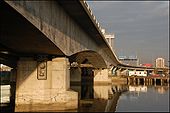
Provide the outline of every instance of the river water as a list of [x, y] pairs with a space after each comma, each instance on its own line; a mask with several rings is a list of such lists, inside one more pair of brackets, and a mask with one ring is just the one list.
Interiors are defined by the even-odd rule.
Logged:
[[[144, 112], [148, 111], [149, 112], [168, 112], [169, 110], [169, 87], [165, 86], [143, 86], [143, 90], [141, 86], [128, 86], [131, 88], [126, 92], [122, 93], [118, 101], [116, 111], [119, 112], [135, 111], [140, 112], [140, 111]], [[136, 87], [136, 91], [134, 90]]]
[[[72, 89], [79, 92], [79, 105], [78, 109], [72, 111], [79, 112], [124, 112], [139, 111], [144, 112], [142, 111], [157, 112], [169, 112], [169, 85], [161, 86], [160, 85], [154, 86], [131, 85], [130, 85], [113, 84], [111, 85], [95, 85], [92, 87], [91, 85], [71, 86]], [[9, 91], [7, 91], [8, 87], [7, 85], [4, 92], [1, 88], [1, 101], [2, 99], [8, 101], [9, 101], [8, 97], [9, 95]], [[8, 107], [2, 107], [2, 103], [1, 106], [1, 110], [5, 111], [10, 110]], [[56, 112], [58, 111], [54, 111], [52, 112]]]

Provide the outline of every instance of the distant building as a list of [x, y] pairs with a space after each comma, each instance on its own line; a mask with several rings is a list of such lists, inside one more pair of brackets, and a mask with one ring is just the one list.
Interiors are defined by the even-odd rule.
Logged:
[[103, 30], [102, 28], [102, 32], [106, 39], [112, 50], [114, 51], [114, 43], [115, 37], [113, 33], [111, 34], [106, 33], [104, 28]]
[[155, 65], [156, 63], [156, 67], [161, 68], [165, 67], [165, 60], [162, 58], [157, 58], [156, 61]]
[[130, 57], [124, 56], [119, 56], [119, 61], [120, 61], [124, 64], [135, 66], [139, 66], [139, 58], [136, 57], [138, 56], [128, 56]]

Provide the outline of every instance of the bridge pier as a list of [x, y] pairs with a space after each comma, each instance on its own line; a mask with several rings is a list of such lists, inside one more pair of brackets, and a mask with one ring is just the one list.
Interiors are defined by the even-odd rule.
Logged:
[[116, 75], [119, 76], [121, 75], [121, 69], [117, 69], [116, 71]]
[[74, 89], [77, 93], [78, 91], [78, 97], [80, 100], [81, 96], [81, 81], [82, 77], [81, 74], [82, 72], [80, 67], [71, 67], [70, 70], [70, 83], [71, 87], [70, 85], [71, 89]]
[[17, 71], [14, 67], [11, 71], [10, 78], [10, 88], [11, 86], [10, 91], [10, 107], [13, 112], [15, 108], [15, 95], [16, 91], [15, 93], [16, 89], [16, 81]]
[[156, 84], [157, 80], [158, 79], [154, 78], [154, 86], [158, 85]]
[[133, 84], [136, 85], [136, 78], [134, 76], [133, 80]]
[[98, 84], [103, 83], [101, 84], [106, 83], [108, 83], [106, 84], [111, 83], [111, 79], [109, 79], [108, 73], [108, 69], [97, 69], [95, 70], [94, 71], [94, 84], [97, 84], [100, 83]]
[[73, 84], [80, 85], [81, 83], [81, 74], [82, 72], [80, 67], [72, 67], [70, 70], [70, 80], [71, 84], [72, 84], [75, 85]]
[[162, 87], [163, 83], [163, 79], [160, 79], [161, 85]]
[[29, 111], [33, 111], [60, 110], [73, 109], [77, 109], [78, 105], [78, 93], [70, 90], [70, 76], [69, 63], [67, 58], [58, 58], [52, 59], [52, 61], [41, 62], [39, 66], [36, 61], [32, 58], [20, 58], [17, 69], [16, 93], [15, 106], [15, 110], [16, 112]]
[[167, 80], [167, 84], [169, 84], [169, 77]]
[[146, 82], [146, 78], [143, 78], [143, 84], [145, 87]]
[[111, 70], [111, 75], [116, 75], [116, 71], [117, 67], [115, 65]]

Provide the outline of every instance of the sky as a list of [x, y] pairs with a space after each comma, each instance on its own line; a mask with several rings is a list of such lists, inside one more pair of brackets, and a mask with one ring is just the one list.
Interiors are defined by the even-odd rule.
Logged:
[[169, 2], [167, 1], [87, 1], [93, 13], [97, 19], [100, 24], [101, 27], [105, 29], [107, 33], [114, 33], [115, 37], [115, 52], [117, 56], [123, 55], [124, 56], [128, 56], [137, 55], [140, 64], [149, 63], [155, 64], [155, 59], [159, 57], [161, 57], [165, 59], [166, 65], [168, 65], [169, 57]]

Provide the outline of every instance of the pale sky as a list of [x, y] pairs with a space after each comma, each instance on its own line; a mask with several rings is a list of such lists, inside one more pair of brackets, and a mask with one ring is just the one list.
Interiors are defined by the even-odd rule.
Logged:
[[166, 64], [168, 64], [169, 56], [169, 5], [168, 1], [87, 1], [87, 2], [92, 10], [93, 13], [96, 17], [102, 28], [106, 29], [106, 32], [115, 34], [115, 51], [117, 56], [122, 55], [129, 56], [133, 55], [137, 55], [140, 60], [140, 63], [150, 63], [154, 64], [156, 58], [161, 57], [165, 59]]

